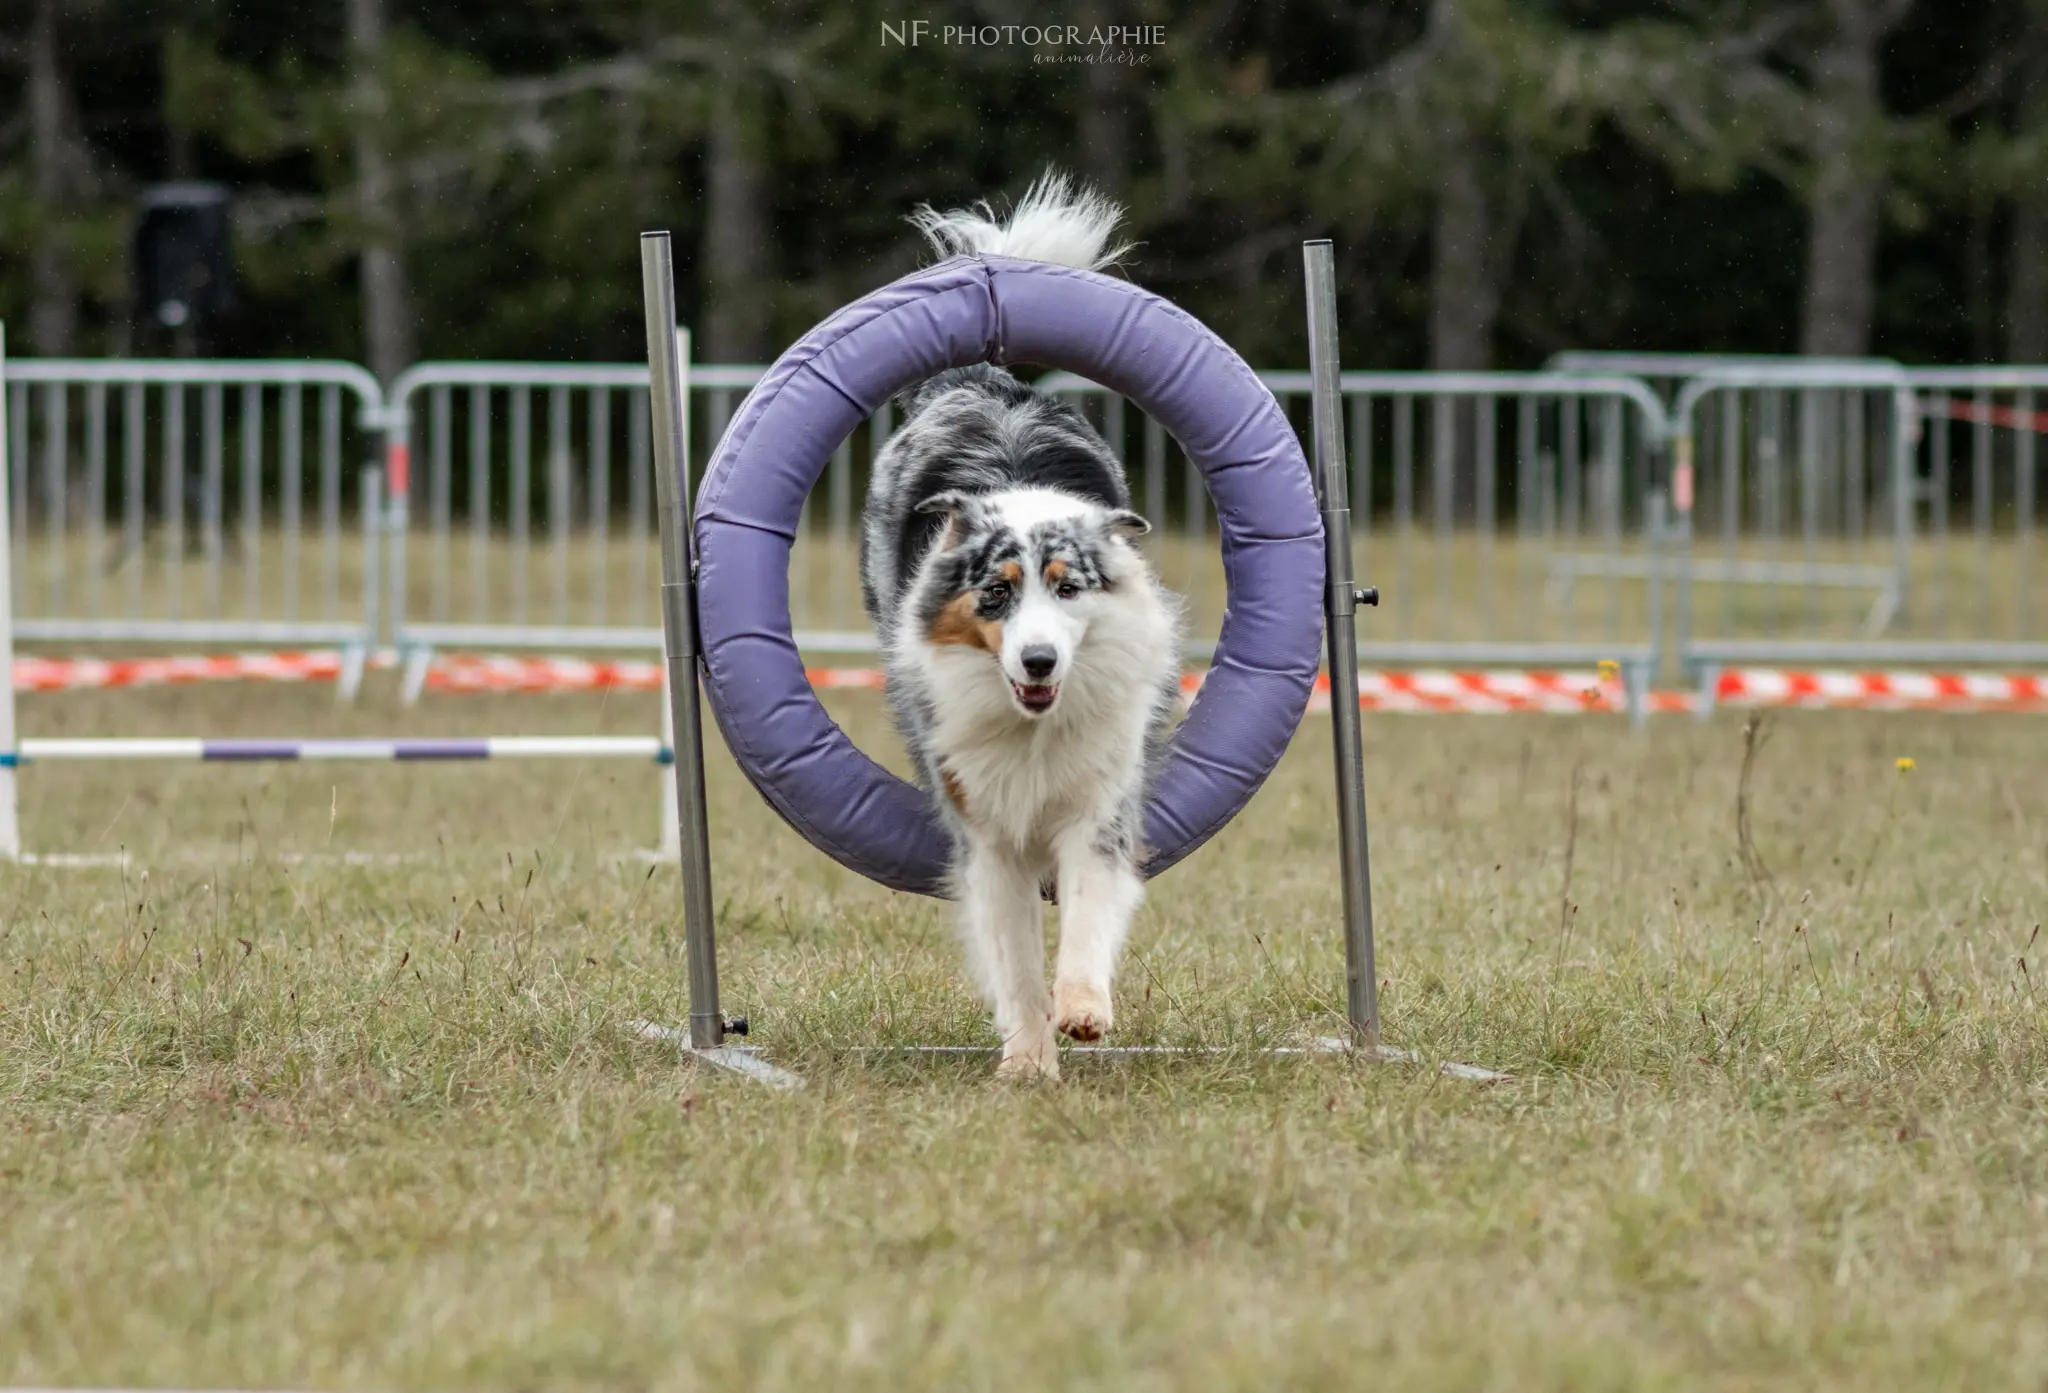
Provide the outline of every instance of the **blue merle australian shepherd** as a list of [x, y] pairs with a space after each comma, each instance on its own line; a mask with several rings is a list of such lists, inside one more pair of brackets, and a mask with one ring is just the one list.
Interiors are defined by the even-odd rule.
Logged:
[[[1118, 455], [1078, 412], [992, 365], [945, 370], [902, 395], [903, 424], [878, 457], [863, 518], [863, 601], [886, 649], [888, 694], [920, 778], [954, 836], [953, 880], [970, 967], [993, 1012], [1002, 1043], [1001, 1076], [1057, 1078], [1057, 1035], [1094, 1041], [1112, 1026], [1112, 975], [1142, 894], [1140, 837], [1145, 793], [1174, 712], [1180, 659], [1180, 604], [1161, 588], [1133, 543], [1149, 526], [1134, 512]], [[1114, 263], [1125, 249], [1108, 247], [1121, 210], [1097, 195], [1049, 174], [1002, 221], [989, 211], [919, 211], [913, 219], [938, 254], [987, 253], [1096, 270]], [[1041, 889], [1053, 890], [1061, 918], [1054, 985], [1046, 989]]]

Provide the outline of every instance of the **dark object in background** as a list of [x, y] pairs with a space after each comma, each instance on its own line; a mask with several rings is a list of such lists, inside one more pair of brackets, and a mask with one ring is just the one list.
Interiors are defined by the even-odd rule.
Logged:
[[[214, 182], [180, 181], [152, 186], [143, 190], [132, 248], [133, 321], [146, 342], [167, 332], [175, 355], [182, 358], [209, 357], [217, 351], [214, 334], [236, 305], [230, 222], [230, 197], [226, 186]], [[175, 501], [162, 497], [144, 511], [158, 523], [171, 508], [179, 509], [188, 557], [204, 554], [208, 513], [204, 474], [195, 450], [186, 450]], [[107, 559], [105, 569], [110, 575], [128, 562], [138, 549], [126, 540]], [[239, 534], [226, 530], [216, 535], [239, 556]], [[210, 515], [219, 528], [220, 499]], [[147, 545], [147, 523], [140, 540]]]
[[134, 243], [134, 289], [137, 312], [143, 323], [168, 330], [178, 337], [182, 351], [196, 352], [205, 340], [205, 331], [234, 308], [235, 292], [227, 188], [217, 183], [176, 181], [144, 190]]

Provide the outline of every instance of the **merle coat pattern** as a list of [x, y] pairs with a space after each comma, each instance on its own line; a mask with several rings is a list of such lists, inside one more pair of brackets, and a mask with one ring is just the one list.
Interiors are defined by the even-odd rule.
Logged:
[[[953, 877], [971, 969], [993, 1008], [1007, 1076], [1057, 1077], [1057, 1035], [1095, 1040], [1111, 1027], [1113, 968], [1144, 890], [1139, 870], [1145, 792], [1170, 724], [1178, 689], [1181, 613], [1132, 543], [1143, 533], [1117, 455], [1079, 413], [998, 368], [982, 364], [942, 372], [903, 394], [904, 423], [876, 460], [862, 526], [862, 597], [886, 652], [890, 703], [921, 780], [954, 837]], [[918, 220], [940, 252], [971, 250], [1097, 266], [1116, 218], [1111, 206], [1052, 177], [1033, 188], [1006, 223], [968, 213], [921, 213]], [[1045, 990], [1041, 892], [1056, 889], [1061, 919], [1054, 989]]]

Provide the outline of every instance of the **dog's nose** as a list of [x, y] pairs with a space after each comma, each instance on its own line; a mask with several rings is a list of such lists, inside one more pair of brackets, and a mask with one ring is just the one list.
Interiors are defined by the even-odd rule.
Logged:
[[1051, 645], [1029, 645], [1021, 651], [1021, 664], [1028, 677], [1035, 682], [1041, 682], [1050, 677], [1057, 663], [1057, 652]]

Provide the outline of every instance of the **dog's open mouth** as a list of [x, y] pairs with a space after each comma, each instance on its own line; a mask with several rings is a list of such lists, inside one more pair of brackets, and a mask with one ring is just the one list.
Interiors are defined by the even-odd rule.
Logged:
[[1052, 708], [1057, 699], [1059, 691], [1058, 684], [1029, 684], [1012, 681], [1013, 694], [1026, 712], [1033, 714], [1042, 714]]

